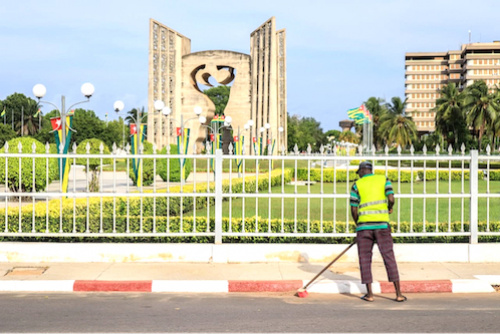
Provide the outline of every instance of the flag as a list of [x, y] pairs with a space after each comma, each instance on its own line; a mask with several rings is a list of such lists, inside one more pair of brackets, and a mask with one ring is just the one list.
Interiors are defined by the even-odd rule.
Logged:
[[253, 137], [253, 144], [255, 155], [262, 155], [263, 153], [262, 137], [258, 138]]
[[73, 109], [69, 111], [68, 114], [69, 115], [74, 115], [75, 111], [74, 109]]
[[135, 176], [137, 186], [140, 187], [142, 186], [142, 174], [141, 163], [140, 159], [137, 155], [139, 150], [139, 145], [144, 142], [144, 139], [147, 126], [144, 124], [139, 126], [139, 131], [137, 131], [137, 126], [134, 124], [130, 124], [130, 134], [132, 135], [131, 140], [131, 149], [133, 157], [132, 160], [133, 171]]
[[[190, 129], [188, 128], [184, 128], [184, 135], [182, 136], [178, 136], [177, 139], [177, 150], [179, 155], [184, 154], [182, 155], [187, 154], [188, 150], [189, 141]], [[181, 170], [181, 180], [185, 180], [185, 166], [186, 158], [179, 158]], [[181, 145], [182, 143], [182, 148], [184, 152], [181, 153]], [[182, 134], [182, 129], [181, 132]]]
[[38, 110], [34, 115], [34, 117], [38, 117], [41, 111], [39, 108]]
[[[66, 158], [59, 158], [59, 162], [58, 164], [59, 170], [59, 174], [61, 179], [62, 185], [62, 192], [65, 193], [67, 192], [68, 184], [69, 180], [70, 160]], [[51, 118], [51, 123], [55, 137], [57, 148], [58, 153], [60, 153], [60, 146], [62, 142], [62, 126], [61, 117]], [[73, 132], [68, 130], [72, 127], [72, 115], [68, 115], [66, 118], [66, 142], [64, 143], [63, 154], [67, 154], [69, 147], [71, 139], [71, 133]]]
[[372, 121], [372, 116], [371, 114], [364, 104], [360, 107], [361, 112], [362, 110], [365, 116], [365, 121], [369, 122], [368, 123]]
[[[244, 142], [244, 136], [241, 137], [241, 138], [238, 136], [234, 136], [234, 142], [235, 154], [238, 155], [242, 155], [242, 153]], [[241, 158], [235, 158], [236, 161], [238, 173], [241, 173], [243, 159]]]
[[361, 107], [349, 109], [347, 112], [348, 116], [348, 118], [352, 120], [357, 124], [362, 124], [365, 122], [371, 122], [371, 115], [368, 110], [364, 105], [359, 106]]
[[6, 113], [6, 109], [4, 105], [4, 108], [0, 115], [1, 117], [5, 117]]

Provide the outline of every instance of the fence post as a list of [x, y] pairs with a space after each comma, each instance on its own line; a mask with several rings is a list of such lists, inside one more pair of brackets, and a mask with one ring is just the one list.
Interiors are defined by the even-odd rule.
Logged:
[[221, 149], [216, 149], [215, 158], [214, 170], [215, 178], [215, 244], [222, 244], [222, 193], [223, 195], [222, 186], [222, 168], [223, 164], [222, 161], [223, 155]]
[[471, 154], [470, 171], [469, 179], [470, 183], [470, 193], [471, 197], [470, 202], [470, 215], [469, 219], [470, 229], [470, 244], [478, 244], [478, 150], [471, 150], [470, 153]]

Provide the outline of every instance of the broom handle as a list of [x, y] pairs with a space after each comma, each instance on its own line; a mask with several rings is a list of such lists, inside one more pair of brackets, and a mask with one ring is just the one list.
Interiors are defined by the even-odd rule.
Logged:
[[345, 250], [334, 259], [326, 266], [311, 280], [307, 283], [307, 285], [302, 289], [307, 289], [308, 286], [313, 282], [325, 271], [335, 262], [351, 248], [356, 242], [356, 240], [348, 246]]

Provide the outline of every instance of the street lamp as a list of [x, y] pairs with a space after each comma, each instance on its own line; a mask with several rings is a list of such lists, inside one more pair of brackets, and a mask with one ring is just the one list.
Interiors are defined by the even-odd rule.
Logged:
[[[180, 123], [180, 134], [178, 131], [177, 135], [181, 137], [179, 141], [178, 150], [179, 155], [187, 153], [184, 149], [188, 146], [184, 147], [184, 138], [185, 140], [184, 130], [187, 123], [192, 120], [197, 119], [202, 123], [201, 119], [207, 119], [203, 116], [200, 115], [203, 111], [201, 107], [195, 106], [193, 110], [196, 116], [184, 120], [184, 116], [181, 112], [180, 118], [181, 116]], [[184, 185], [185, 180], [184, 179], [184, 170], [183, 165], [184, 167], [185, 158], [180, 158], [181, 180], [181, 185]], [[171, 109], [163, 105], [161, 109], [162, 114], [168, 117], [171, 113]], [[179, 122], [178, 120], [172, 117], [172, 120]], [[170, 132], [167, 137], [168, 137], [170, 142]], [[160, 105], [157, 106], [160, 107]]]
[[[94, 91], [94, 86], [89, 83], [84, 83], [81, 87], [81, 93], [88, 99], [71, 105], [67, 110], [65, 104], [65, 96], [62, 94], [61, 101], [61, 108], [51, 102], [40, 100], [46, 95], [46, 87], [42, 84], [36, 84], [32, 90], [39, 103], [44, 103], [52, 105], [60, 113], [60, 124], [56, 123], [57, 127], [52, 132], [57, 131], [61, 127], [61, 141], [58, 149], [61, 154], [66, 154], [69, 147], [69, 139], [66, 143], [66, 132], [67, 128], [66, 123], [66, 115], [73, 107], [79, 104], [88, 102]], [[69, 176], [69, 159], [63, 159], [62, 156], [59, 160], [59, 170], [61, 182], [61, 192], [66, 193], [67, 191]], [[59, 136], [56, 132], [56, 141], [59, 141]], [[68, 125], [68, 130], [73, 130]]]
[[[136, 126], [136, 130], [140, 135], [141, 129], [140, 130], [141, 121], [147, 116], [147, 112], [143, 115], [139, 115], [139, 109], [137, 109], [137, 114], [135, 118], [133, 115], [129, 115], [132, 119]], [[164, 112], [166, 111], [164, 102], [160, 100], [156, 100], [154, 103], [154, 108], [156, 112], [160, 112], [160, 111], [166, 115]], [[114, 112], [119, 113], [124, 108], [124, 104], [122, 101], [118, 100], [114, 102], [113, 106]]]
[[32, 88], [33, 94], [37, 97], [39, 103], [45, 103], [54, 106], [59, 113], [61, 118], [62, 138], [62, 144], [66, 146], [66, 116], [71, 109], [76, 105], [84, 103], [89, 102], [90, 98], [94, 92], [94, 86], [90, 83], [84, 83], [81, 87], [81, 93], [88, 99], [83, 101], [78, 102], [72, 105], [66, 110], [65, 103], [65, 97], [66, 96], [62, 95], [61, 100], [61, 107], [59, 110], [58, 106], [53, 103], [46, 101], [40, 100], [46, 95], [46, 87], [42, 84], [37, 84]]
[[[135, 130], [137, 137], [137, 149], [142, 141], [143, 134], [141, 125], [142, 121], [148, 114], [140, 115], [138, 108], [137, 110], [137, 114], [135, 118], [132, 114], [131, 117], [135, 124]], [[134, 171], [136, 179], [136, 184], [138, 187], [142, 187], [142, 174], [138, 171], [142, 170], [142, 160], [137, 160], [134, 157], [132, 162], [134, 167]], [[114, 102], [113, 107], [116, 113], [119, 113], [124, 107], [124, 102], [117, 100], [119, 101]], [[158, 112], [162, 110], [165, 106], [164, 102], [160, 100], [156, 100], [154, 104], [155, 111]], [[132, 145], [132, 154], [136, 154], [135, 149], [135, 145]]]
[[231, 116], [228, 116], [224, 118], [224, 122], [222, 126], [213, 127], [207, 124], [205, 124], [207, 120], [206, 117], [202, 116], [199, 117], [199, 122], [200, 122], [202, 126], [209, 128], [214, 135], [219, 135], [219, 131], [223, 129], [223, 128], [227, 128], [231, 127], [232, 120]]

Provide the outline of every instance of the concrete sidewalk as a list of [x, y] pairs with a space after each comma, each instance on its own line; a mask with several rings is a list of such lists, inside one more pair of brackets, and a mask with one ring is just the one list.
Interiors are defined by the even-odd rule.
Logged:
[[[5, 263], [0, 263], [0, 291], [132, 291], [155, 292], [253, 292], [261, 291], [272, 292], [293, 292], [306, 285], [327, 263], [288, 263], [282, 262], [247, 264], [191, 263], [49, 263]], [[409, 293], [428, 292], [448, 292], [452, 293], [481, 292], [496, 292], [492, 285], [500, 285], [500, 263], [403, 263], [398, 263], [403, 292]], [[361, 284], [358, 264], [353, 262], [341, 262], [333, 265], [308, 288], [309, 293], [365, 293], [365, 287]], [[387, 278], [383, 263], [373, 263], [373, 274], [376, 281], [373, 286], [375, 293], [387, 293], [393, 291], [392, 283], [386, 282]]]

